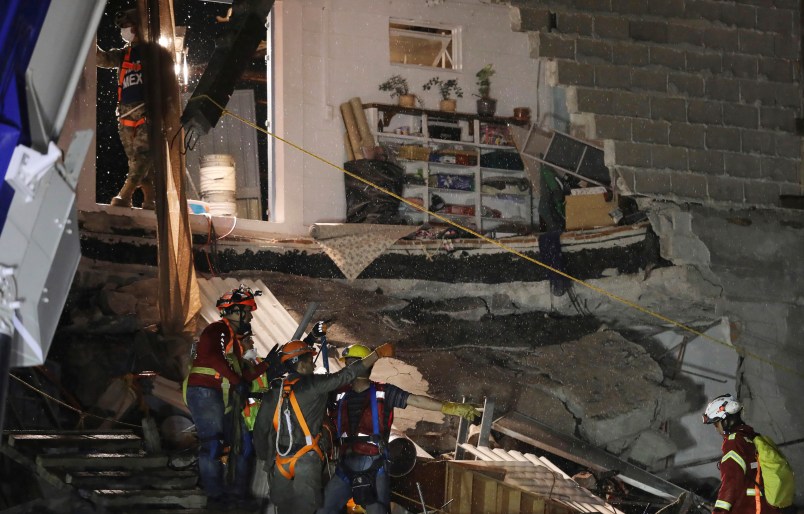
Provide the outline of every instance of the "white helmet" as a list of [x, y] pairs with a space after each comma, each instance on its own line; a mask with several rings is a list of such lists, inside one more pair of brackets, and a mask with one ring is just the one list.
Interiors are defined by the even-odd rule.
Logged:
[[702, 417], [704, 424], [712, 424], [716, 422], [725, 420], [729, 416], [739, 413], [742, 409], [742, 404], [738, 401], [730, 394], [726, 394], [717, 397], [710, 402], [707, 406]]

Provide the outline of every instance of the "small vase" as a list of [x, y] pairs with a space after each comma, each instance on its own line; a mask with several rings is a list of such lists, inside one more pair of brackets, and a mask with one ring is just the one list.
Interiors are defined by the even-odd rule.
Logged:
[[412, 94], [408, 94], [404, 95], [399, 95], [399, 107], [405, 107], [410, 108], [415, 107], [416, 96]]
[[496, 109], [496, 104], [497, 100], [492, 98], [482, 97], [477, 100], [477, 111], [478, 115], [486, 117], [490, 117], [495, 115]]
[[442, 99], [439, 104], [439, 110], [446, 112], [455, 112], [457, 107], [457, 103], [456, 99]]

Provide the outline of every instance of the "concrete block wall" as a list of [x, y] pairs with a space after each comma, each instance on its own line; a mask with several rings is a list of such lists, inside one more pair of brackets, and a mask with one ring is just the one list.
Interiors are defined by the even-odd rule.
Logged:
[[796, 118], [802, 116], [800, 1], [796, 0], [738, 1], [716, 0], [512, 0], [511, 5], [518, 10], [519, 30], [528, 31], [532, 57], [546, 61], [550, 85], [566, 88], [566, 103], [575, 133], [604, 142], [606, 161], [622, 191], [659, 198], [688, 200], [700, 203], [717, 202], [747, 206], [778, 206], [780, 194], [802, 194], [801, 137], [796, 134]]

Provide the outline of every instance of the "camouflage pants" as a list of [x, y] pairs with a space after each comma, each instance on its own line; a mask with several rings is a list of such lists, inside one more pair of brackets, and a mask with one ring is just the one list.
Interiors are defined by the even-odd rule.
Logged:
[[[150, 145], [149, 136], [150, 124], [147, 122], [137, 127], [125, 126], [119, 123], [118, 127], [120, 139], [128, 159], [128, 170], [127, 179], [137, 184], [145, 182], [151, 183], [153, 174], [153, 164], [150, 153]], [[136, 113], [126, 117], [135, 121], [141, 117]]]

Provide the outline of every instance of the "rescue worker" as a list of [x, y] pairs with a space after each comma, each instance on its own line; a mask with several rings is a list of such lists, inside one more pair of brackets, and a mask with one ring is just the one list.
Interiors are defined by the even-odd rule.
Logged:
[[[741, 417], [742, 405], [730, 393], [713, 399], [707, 406], [703, 415], [703, 423], [712, 424], [723, 438], [722, 451], [723, 455], [720, 461], [721, 486], [715, 503], [714, 514], [779, 514], [781, 510], [768, 504], [762, 495], [758, 504], [756, 498], [755, 480], [757, 472], [756, 449], [753, 440], [757, 434], [752, 427], [744, 423]], [[759, 491], [763, 489], [762, 480], [760, 475]], [[762, 505], [758, 510], [757, 505]]]
[[[228, 430], [234, 423], [227, 423], [225, 411], [234, 394], [244, 399], [248, 394], [251, 382], [264, 373], [274, 377], [279, 375], [278, 349], [254, 367], [243, 367], [242, 347], [237, 340], [251, 332], [250, 322], [256, 306], [255, 297], [262, 293], [242, 285], [220, 297], [216, 304], [223, 319], [206, 327], [197, 342], [192, 366], [186, 381], [186, 401], [194, 421], [200, 445], [199, 454], [199, 471], [201, 485], [208, 500], [208, 508], [225, 508], [233, 504], [250, 505], [246, 495], [249, 477], [248, 456], [240, 452], [234, 456], [235, 482], [227, 488], [224, 479], [222, 458], [226, 446], [232, 444], [237, 435]], [[233, 354], [227, 361], [227, 352]], [[236, 414], [240, 418], [239, 408]]]
[[[335, 474], [325, 487], [324, 504], [318, 513], [340, 513], [350, 497], [369, 514], [388, 514], [390, 507], [390, 478], [387, 467], [387, 449], [395, 407], [405, 409], [408, 405], [431, 411], [439, 411], [445, 414], [460, 416], [472, 421], [481, 414], [470, 404], [441, 401], [424, 396], [412, 394], [393, 385], [370, 381], [370, 367], [355, 378], [349, 385], [338, 391], [332, 417], [340, 444], [340, 459]], [[371, 350], [364, 345], [356, 344], [344, 349], [341, 357], [348, 365], [368, 355]]]
[[270, 491], [270, 501], [275, 505], [278, 514], [312, 514], [321, 506], [322, 494], [323, 454], [318, 442], [320, 438], [329, 393], [347, 384], [359, 375], [366, 373], [379, 358], [393, 356], [393, 346], [388, 342], [371, 351], [361, 360], [357, 360], [336, 373], [328, 374], [314, 374], [316, 350], [303, 341], [292, 341], [282, 346], [280, 352], [281, 360], [287, 368], [289, 374], [285, 379], [273, 381], [270, 393], [263, 397], [263, 405], [258, 414], [253, 435], [257, 456], [265, 461]]
[[111, 201], [109, 205], [123, 207], [132, 207], [132, 196], [136, 189], [141, 188], [143, 195], [142, 208], [152, 210], [156, 207], [153, 180], [153, 164], [150, 154], [149, 125], [146, 115], [147, 111], [145, 87], [143, 83], [143, 63], [144, 45], [140, 45], [139, 22], [136, 8], [117, 12], [114, 21], [121, 32], [121, 36], [126, 43], [124, 47], [105, 51], [97, 46], [97, 66], [103, 68], [114, 68], [119, 70], [117, 92], [117, 114], [119, 135], [128, 160], [128, 171], [125, 183], [117, 195]]

